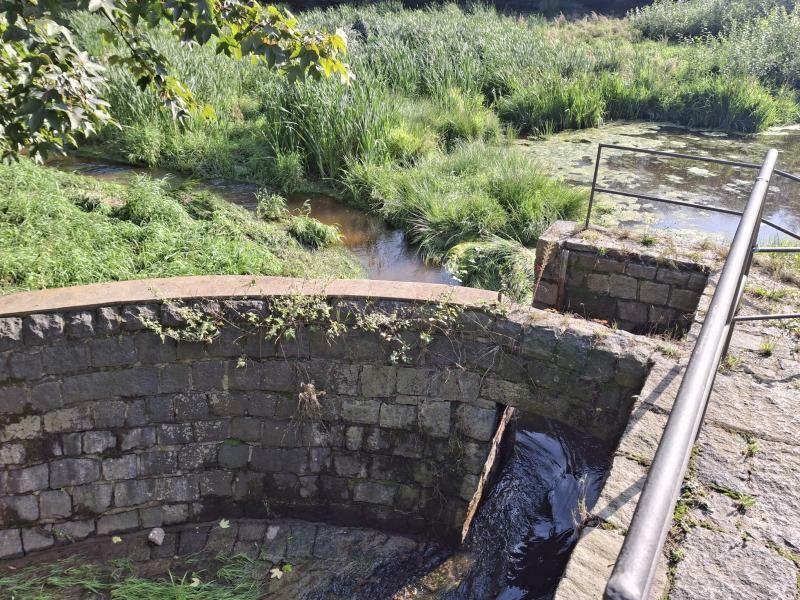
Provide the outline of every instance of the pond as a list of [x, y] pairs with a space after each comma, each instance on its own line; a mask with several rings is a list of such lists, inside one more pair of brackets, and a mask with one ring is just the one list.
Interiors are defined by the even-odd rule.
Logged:
[[[713, 157], [761, 164], [769, 147], [779, 150], [778, 169], [800, 175], [800, 126], [774, 128], [755, 136], [736, 136], [718, 132], [706, 132], [662, 124], [634, 122], [615, 122], [597, 129], [564, 132], [543, 140], [521, 140], [516, 143], [533, 156], [544, 171], [577, 185], [590, 187], [598, 143], [605, 143], [669, 151], [698, 156]], [[610, 188], [741, 210], [748, 199], [757, 171], [748, 169], [604, 149], [597, 184]], [[609, 225], [642, 223], [644, 213], [654, 228], [693, 230], [699, 234], [714, 234], [730, 238], [736, 227], [739, 217], [694, 209], [599, 194], [598, 198], [607, 206], [612, 203], [615, 210], [603, 223]], [[800, 233], [800, 183], [774, 176], [768, 193], [764, 217], [781, 226]], [[762, 239], [784, 238], [766, 225], [762, 230]]]

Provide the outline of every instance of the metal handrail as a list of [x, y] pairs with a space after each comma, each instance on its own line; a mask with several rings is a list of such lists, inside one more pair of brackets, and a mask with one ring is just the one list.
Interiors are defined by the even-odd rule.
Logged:
[[[760, 165], [745, 162], [709, 157], [702, 157], [673, 152], [641, 148], [612, 144], [606, 144], [600, 143], [598, 147], [590, 193], [588, 209], [584, 225], [584, 229], [589, 227], [594, 201], [594, 197], [596, 192], [657, 202], [732, 215], [742, 216], [744, 212], [717, 206], [712, 206], [680, 200], [609, 188], [597, 185], [597, 181], [602, 152], [604, 148], [626, 151], [636, 153], [680, 159], [752, 169], [760, 169]], [[800, 234], [794, 232], [769, 220], [763, 218], [763, 213], [760, 221], [776, 230], [795, 239], [800, 240]], [[800, 176], [780, 170], [774, 169], [773, 173], [790, 180], [800, 182]]]
[[762, 219], [764, 203], [770, 180], [775, 170], [777, 151], [771, 148], [767, 153], [741, 218], [702, 327], [688, 364], [626, 536], [604, 594], [605, 600], [643, 600], [647, 596], [672, 519], [694, 443], [699, 432], [719, 365], [730, 341], [735, 322], [735, 314], [740, 302]]

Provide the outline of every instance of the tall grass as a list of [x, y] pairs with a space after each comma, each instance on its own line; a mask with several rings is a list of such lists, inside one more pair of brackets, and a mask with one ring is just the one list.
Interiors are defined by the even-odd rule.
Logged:
[[211, 193], [169, 189], [157, 181], [140, 178], [127, 185], [102, 184], [88, 178], [62, 173], [24, 160], [14, 165], [0, 166], [0, 293], [105, 281], [199, 274], [254, 274], [312, 276], [354, 276], [360, 272], [354, 261], [340, 248], [314, 252], [304, 249], [286, 230], [286, 225], [264, 222], [242, 209], [222, 201]]
[[545, 228], [556, 219], [574, 218], [581, 211], [586, 194], [540, 174], [534, 164], [521, 152], [501, 146], [489, 146], [481, 142], [462, 143], [450, 153], [434, 153], [420, 160], [412, 168], [400, 168], [389, 164], [359, 163], [350, 169], [347, 182], [353, 201], [380, 214], [390, 223], [407, 231], [409, 237], [430, 260], [442, 261], [453, 247], [464, 242], [472, 242], [497, 236], [517, 240], [520, 244], [533, 245]]
[[676, 39], [706, 35], [714, 35], [732, 29], [745, 22], [750, 22], [770, 13], [773, 9], [780, 7], [792, 10], [797, 4], [797, 0], [655, 0], [651, 5], [634, 9], [629, 15], [634, 26], [646, 36], [655, 39], [665, 38]]

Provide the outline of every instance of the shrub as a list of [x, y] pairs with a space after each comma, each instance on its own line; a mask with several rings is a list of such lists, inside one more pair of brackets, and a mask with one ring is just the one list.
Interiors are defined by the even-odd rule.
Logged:
[[257, 203], [256, 213], [259, 218], [268, 221], [276, 221], [284, 219], [288, 216], [285, 199], [281, 196], [277, 194], [271, 193], [267, 190], [259, 189], [256, 194]]

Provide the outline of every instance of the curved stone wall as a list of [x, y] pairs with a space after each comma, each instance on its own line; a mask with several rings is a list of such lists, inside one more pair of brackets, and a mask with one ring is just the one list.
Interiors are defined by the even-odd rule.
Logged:
[[[42, 549], [60, 542], [166, 524], [230, 517], [283, 515], [339, 524], [366, 525], [457, 540], [479, 484], [503, 405], [513, 405], [568, 422], [609, 439], [619, 435], [647, 370], [647, 356], [635, 336], [535, 309], [512, 306], [510, 312], [487, 307], [495, 294], [465, 288], [388, 282], [311, 282], [278, 278], [193, 277], [96, 285], [7, 296], [0, 300], [0, 558]], [[322, 319], [276, 309], [276, 298], [319, 298], [332, 312]], [[344, 330], [334, 337], [325, 325], [335, 318]], [[285, 333], [277, 343], [269, 329], [277, 322]]]

